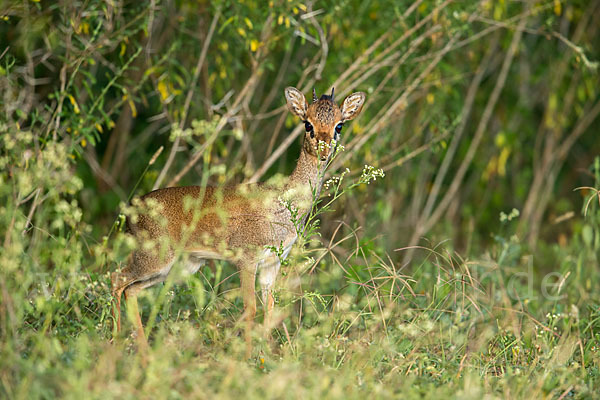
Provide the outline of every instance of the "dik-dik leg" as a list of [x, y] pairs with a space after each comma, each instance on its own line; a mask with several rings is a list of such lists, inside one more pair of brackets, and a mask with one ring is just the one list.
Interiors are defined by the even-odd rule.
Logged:
[[125, 268], [112, 274], [112, 293], [116, 303], [113, 309], [117, 332], [121, 329], [121, 315], [120, 307], [122, 294], [125, 295], [127, 310], [133, 321], [136, 327], [138, 345], [142, 349], [146, 349], [148, 344], [144, 334], [144, 330], [139, 312], [137, 297], [138, 292], [143, 289], [164, 281], [175, 260], [174, 256], [170, 250], [166, 257], [160, 257], [147, 252], [135, 252]]
[[137, 300], [137, 294], [143, 289], [152, 286], [165, 280], [165, 276], [161, 275], [157, 275], [144, 281], [132, 284], [124, 290], [125, 299], [127, 306], [127, 311], [135, 326], [138, 346], [144, 352], [148, 347], [148, 342], [146, 338]]
[[272, 293], [272, 289], [274, 285], [280, 269], [280, 261], [278, 256], [272, 254], [264, 260], [262, 265], [260, 267], [260, 271], [259, 282], [261, 286], [261, 290], [264, 312], [264, 334], [265, 338], [269, 338], [272, 327], [272, 315], [274, 307], [274, 298]]
[[145, 334], [144, 329], [139, 311], [137, 296], [138, 292], [142, 289], [138, 286], [134, 285], [125, 290], [125, 298], [127, 306], [127, 310], [136, 327], [136, 332], [138, 347], [141, 351], [146, 351], [148, 347], [148, 343]]
[[255, 285], [256, 277], [256, 263], [248, 263], [244, 262], [237, 265], [240, 270], [240, 274], [241, 292], [244, 304], [244, 312], [242, 318], [246, 319], [245, 337], [246, 345], [246, 358], [250, 358], [252, 351], [252, 333], [253, 323], [256, 312]]
[[112, 293], [114, 304], [112, 308], [113, 322], [113, 334], [121, 331], [121, 300], [122, 294], [125, 288], [121, 283], [120, 285], [121, 276], [120, 272], [113, 272], [111, 275], [111, 279]]

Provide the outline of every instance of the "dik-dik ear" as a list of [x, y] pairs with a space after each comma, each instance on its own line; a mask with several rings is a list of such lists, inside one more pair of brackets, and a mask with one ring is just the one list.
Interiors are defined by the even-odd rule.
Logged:
[[285, 90], [285, 95], [288, 109], [304, 121], [306, 120], [306, 115], [308, 106], [304, 96], [302, 92], [297, 89], [293, 87], [287, 87]]
[[345, 98], [341, 108], [342, 116], [343, 120], [345, 121], [354, 119], [360, 112], [364, 103], [366, 97], [365, 93], [361, 92], [357, 92], [351, 94]]

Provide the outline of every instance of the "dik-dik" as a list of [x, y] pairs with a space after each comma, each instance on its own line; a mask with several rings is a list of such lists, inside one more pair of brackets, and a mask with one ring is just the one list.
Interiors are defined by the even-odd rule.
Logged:
[[[147, 343], [138, 309], [137, 295], [140, 290], [165, 281], [180, 254], [185, 270], [192, 274], [209, 259], [220, 259], [232, 262], [239, 271], [246, 323], [247, 356], [251, 350], [251, 330], [256, 311], [255, 280], [258, 271], [262, 294], [265, 329], [269, 328], [274, 301], [271, 291], [280, 268], [280, 260], [286, 257], [297, 238], [297, 227], [302, 225], [311, 209], [314, 196], [318, 196], [322, 185], [324, 169], [329, 162], [345, 122], [354, 119], [360, 112], [365, 100], [365, 94], [361, 92], [354, 93], [345, 98], [340, 108], [334, 99], [334, 91], [317, 99], [314, 89], [312, 103], [308, 104], [303, 94], [294, 87], [284, 89], [288, 109], [303, 121], [306, 131], [301, 152], [294, 171], [280, 184], [269, 185], [263, 183], [233, 186], [221, 188], [193, 186], [164, 188], [148, 193], [139, 199], [140, 211], [137, 217], [128, 219], [128, 231], [136, 238], [137, 246], [125, 268], [112, 274], [112, 292], [116, 302], [116, 327], [120, 331], [120, 299], [124, 292], [130, 310], [135, 317], [139, 347], [146, 347]], [[291, 210], [296, 210], [300, 220], [293, 221]], [[282, 249], [282, 253], [271, 251], [274, 248]]]

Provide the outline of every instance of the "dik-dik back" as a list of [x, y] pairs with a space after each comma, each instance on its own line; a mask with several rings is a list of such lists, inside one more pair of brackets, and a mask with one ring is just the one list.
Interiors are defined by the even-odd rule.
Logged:
[[[208, 258], [234, 259], [242, 255], [236, 249], [247, 251], [253, 248], [259, 250], [279, 239], [283, 240], [285, 235], [294, 233], [290, 213], [277, 198], [278, 192], [275, 188], [259, 184], [220, 188], [192, 186], [156, 190], [140, 198], [141, 208], [148, 210], [140, 214], [136, 221], [129, 224], [131, 233], [138, 239], [138, 249], [135, 253], [160, 251], [161, 247], [198, 255], [203, 254]], [[146, 268], [153, 269], [149, 264]]]

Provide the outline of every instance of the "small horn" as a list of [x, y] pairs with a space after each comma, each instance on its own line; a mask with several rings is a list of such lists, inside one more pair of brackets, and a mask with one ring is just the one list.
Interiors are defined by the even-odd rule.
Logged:
[[332, 86], [331, 99], [333, 102], [334, 100], [334, 89]]
[[317, 101], [317, 97], [315, 88], [313, 88], [313, 93], [312, 91], [313, 97], [313, 103]]

